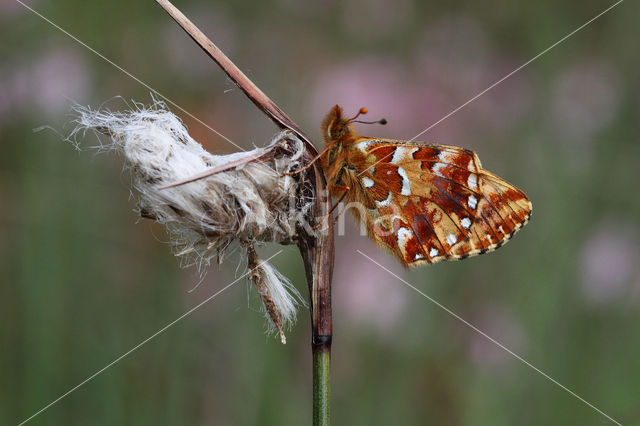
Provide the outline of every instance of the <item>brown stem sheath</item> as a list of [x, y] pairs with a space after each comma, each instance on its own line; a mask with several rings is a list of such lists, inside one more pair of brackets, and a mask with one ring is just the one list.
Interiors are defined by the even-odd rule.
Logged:
[[[314, 382], [313, 397], [314, 406], [313, 419], [314, 425], [329, 425], [329, 374], [332, 333], [331, 289], [334, 255], [334, 242], [333, 221], [329, 220], [327, 225], [316, 231], [299, 227], [298, 244], [304, 264], [311, 302], [310, 306], [312, 325], [313, 377]], [[194, 41], [220, 66], [229, 77], [247, 96], [252, 102], [282, 129], [289, 129], [305, 142], [306, 149], [305, 157], [308, 162], [319, 154], [310, 140], [294, 122], [261, 90], [210, 40], [183, 14], [167, 0], [156, 0]], [[315, 204], [308, 219], [322, 217], [330, 212], [330, 201], [326, 191], [326, 180], [318, 163], [314, 163], [310, 179]], [[308, 223], [315, 222], [309, 219]]]

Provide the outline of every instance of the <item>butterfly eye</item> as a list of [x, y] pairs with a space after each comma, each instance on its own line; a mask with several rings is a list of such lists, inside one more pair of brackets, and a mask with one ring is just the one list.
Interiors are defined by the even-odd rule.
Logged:
[[339, 139], [343, 136], [350, 132], [350, 129], [348, 125], [349, 121], [341, 121], [332, 126], [331, 131], [331, 139], [335, 140]]

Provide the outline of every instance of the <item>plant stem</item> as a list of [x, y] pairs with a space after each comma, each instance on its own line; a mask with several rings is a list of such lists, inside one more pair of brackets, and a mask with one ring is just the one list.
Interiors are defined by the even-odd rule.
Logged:
[[321, 345], [313, 345], [313, 426], [328, 426], [330, 423], [330, 363], [331, 359], [330, 346], [330, 341], [327, 346]]
[[[311, 300], [313, 375], [313, 426], [328, 426], [330, 422], [329, 398], [330, 394], [330, 367], [332, 332], [331, 284], [333, 272], [334, 252], [334, 240], [333, 221], [330, 217], [326, 224], [317, 235], [305, 234], [301, 235], [299, 246], [305, 267], [306, 274]], [[311, 180], [315, 182], [316, 194], [313, 216], [321, 218], [328, 214], [330, 210], [326, 191], [318, 191], [317, 188], [325, 188], [324, 179], [320, 170], [314, 165], [314, 175]]]
[[[313, 370], [313, 425], [329, 426], [330, 364], [332, 329], [331, 290], [334, 256], [334, 236], [333, 221], [330, 217], [325, 226], [315, 232], [300, 225], [298, 236], [298, 244], [304, 264], [311, 302]], [[310, 140], [291, 118], [281, 109], [259, 88], [210, 40], [183, 14], [167, 0], [156, 0], [183, 29], [228, 75], [257, 107], [265, 113], [279, 128], [292, 130], [305, 144], [305, 161], [311, 161], [318, 153]], [[306, 195], [316, 201], [308, 219], [322, 218], [330, 214], [330, 200], [326, 192], [326, 181], [320, 166], [315, 162], [309, 177], [311, 188]], [[316, 221], [309, 220], [310, 225]]]

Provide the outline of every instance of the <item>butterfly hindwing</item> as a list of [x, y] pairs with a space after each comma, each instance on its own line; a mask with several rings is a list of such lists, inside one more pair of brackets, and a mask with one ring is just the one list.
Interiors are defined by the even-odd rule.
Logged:
[[453, 146], [431, 145], [393, 140], [360, 137], [352, 144], [346, 154], [348, 164], [354, 169], [355, 179], [352, 199], [363, 202], [366, 212], [363, 217], [370, 235], [377, 243], [390, 250], [406, 265], [410, 266], [447, 260], [461, 259], [494, 250], [503, 244], [528, 221], [531, 211], [531, 203], [522, 191], [495, 175], [483, 169], [477, 156], [473, 151]]

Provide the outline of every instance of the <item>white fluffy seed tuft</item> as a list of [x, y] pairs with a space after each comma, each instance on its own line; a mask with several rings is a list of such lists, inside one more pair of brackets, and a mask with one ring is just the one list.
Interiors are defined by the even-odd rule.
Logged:
[[[288, 330], [295, 324], [297, 311], [297, 307], [301, 305], [306, 307], [307, 305], [304, 299], [292, 283], [268, 262], [264, 262], [260, 265], [263, 270], [264, 278], [271, 297], [281, 315], [282, 321], [282, 328]], [[272, 322], [268, 321], [269, 327], [267, 332], [272, 333], [277, 331]], [[270, 320], [268, 313], [266, 311], [265, 316]]]
[[[169, 231], [176, 256], [180, 256], [182, 266], [197, 265], [201, 273], [214, 257], [221, 261], [225, 250], [234, 242], [250, 243], [259, 242], [293, 243], [296, 237], [296, 227], [311, 209], [313, 201], [302, 193], [301, 175], [283, 176], [301, 167], [305, 144], [291, 132], [285, 131], [276, 135], [268, 146], [250, 151], [220, 156], [211, 154], [190, 136], [180, 119], [168, 110], [164, 103], [156, 100], [149, 107], [135, 103], [133, 110], [117, 113], [106, 109], [95, 110], [82, 106], [74, 106], [76, 127], [68, 139], [77, 146], [76, 138], [90, 130], [110, 136], [111, 142], [94, 147], [101, 151], [116, 151], [123, 155], [125, 168], [131, 169], [133, 186], [138, 193], [137, 209], [141, 217], [150, 218], [166, 226]], [[264, 273], [269, 291], [285, 323], [290, 324], [295, 320], [296, 303], [303, 300], [290, 282], [270, 266], [264, 266]], [[192, 182], [166, 189], [160, 187], [185, 180], [210, 169], [243, 159], [249, 160], [241, 165]]]

